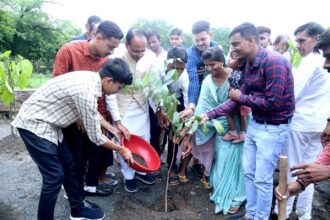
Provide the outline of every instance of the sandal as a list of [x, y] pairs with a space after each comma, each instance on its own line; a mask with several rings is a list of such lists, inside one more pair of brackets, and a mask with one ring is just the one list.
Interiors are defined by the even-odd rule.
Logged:
[[173, 174], [172, 177], [170, 173], [169, 180], [169, 185], [171, 186], [175, 186], [179, 184], [180, 183], [178, 175], [175, 173], [174, 172], [174, 176]]
[[235, 214], [239, 211], [240, 207], [241, 206], [234, 206], [230, 207], [230, 208], [228, 212], [230, 214]]
[[178, 174], [179, 180], [181, 183], [187, 183], [188, 181], [188, 177], [187, 179], [186, 175], [184, 175]]
[[200, 180], [202, 184], [205, 189], [212, 189], [212, 187], [210, 186], [208, 181], [202, 178]]
[[161, 183], [163, 181], [162, 174], [159, 172], [154, 173], [150, 174], [152, 175], [152, 177], [156, 183]]

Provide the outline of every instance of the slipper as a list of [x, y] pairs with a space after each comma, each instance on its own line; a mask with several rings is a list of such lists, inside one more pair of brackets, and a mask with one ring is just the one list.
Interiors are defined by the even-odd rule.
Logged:
[[181, 183], [187, 183], [188, 181], [188, 177], [187, 179], [186, 175], [184, 175], [178, 174], [179, 180]]
[[212, 187], [210, 186], [208, 181], [203, 179], [204, 178], [200, 179], [200, 180], [202, 184], [205, 189], [212, 189]]
[[163, 181], [162, 174], [159, 172], [154, 173], [150, 174], [152, 175], [152, 177], [156, 183], [161, 183]]
[[171, 186], [175, 186], [179, 184], [180, 183], [179, 178], [180, 177], [176, 174], [175, 174], [171, 176], [170, 174], [169, 179], [169, 185]]
[[239, 211], [240, 207], [241, 206], [234, 206], [230, 207], [230, 208], [228, 212], [230, 214], [235, 214]]

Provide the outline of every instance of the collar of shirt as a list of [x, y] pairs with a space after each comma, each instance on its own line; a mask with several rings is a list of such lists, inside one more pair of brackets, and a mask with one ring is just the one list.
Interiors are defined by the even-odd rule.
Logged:
[[90, 40], [86, 40], [85, 42], [84, 40], [83, 48], [83, 52], [84, 56], [87, 56], [91, 57], [91, 58], [96, 60], [100, 60], [101, 57], [99, 56], [93, 56], [90, 52], [90, 47], [89, 43], [90, 45]]
[[261, 63], [262, 58], [265, 54], [266, 52], [267, 54], [267, 51], [261, 47], [259, 47], [258, 51], [251, 67], [249, 62], [248, 61], [247, 65], [249, 69], [257, 67], [261, 66], [260, 65], [260, 61]]

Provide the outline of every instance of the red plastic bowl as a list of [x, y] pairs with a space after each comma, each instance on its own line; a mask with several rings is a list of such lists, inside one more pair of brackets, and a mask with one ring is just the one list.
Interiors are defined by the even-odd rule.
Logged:
[[135, 169], [136, 171], [143, 172], [150, 172], [157, 171], [160, 167], [160, 159], [157, 153], [153, 147], [147, 142], [143, 139], [138, 136], [132, 134], [130, 139], [129, 141], [124, 138], [122, 138], [122, 144], [126, 147], [131, 150], [131, 152], [143, 158], [147, 167], [146, 167], [135, 161], [135, 163], [131, 165], [131, 168]]

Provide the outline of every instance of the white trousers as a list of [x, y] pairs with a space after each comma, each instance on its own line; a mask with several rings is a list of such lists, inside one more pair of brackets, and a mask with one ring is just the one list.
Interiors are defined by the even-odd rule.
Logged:
[[[150, 143], [150, 124], [149, 111], [144, 111], [134, 99], [130, 102], [127, 111], [125, 115], [122, 119], [122, 124], [128, 129], [131, 134], [134, 134], [142, 138], [149, 143]], [[130, 180], [134, 178], [135, 174], [135, 170], [128, 166], [124, 159], [123, 159], [119, 153], [117, 153], [117, 157], [121, 165], [121, 171], [123, 175], [126, 180]], [[144, 174], [146, 173], [138, 173], [146, 175]]]
[[[317, 157], [320, 153], [322, 151], [322, 147], [320, 139], [320, 132], [300, 132], [291, 130], [288, 137], [288, 142], [286, 146], [286, 153], [288, 157], [288, 166], [289, 168], [295, 165], [309, 163], [315, 161]], [[299, 220], [308, 220], [312, 219], [311, 217], [312, 205], [314, 189], [314, 184], [310, 184], [303, 192], [298, 195], [296, 206], [296, 211], [295, 211], [299, 218]], [[290, 197], [287, 202], [286, 214], [288, 219], [290, 213], [292, 212], [294, 200], [295, 197]], [[296, 177], [292, 177], [291, 172], [288, 172], [288, 183], [296, 181]], [[276, 211], [278, 210], [276, 206]]]
[[[129, 180], [134, 179], [136, 171], [130, 167], [128, 165], [125, 161], [120, 154], [120, 153], [117, 152], [117, 157], [121, 166], [121, 171], [123, 175], [125, 180]], [[145, 137], [140, 137], [142, 138], [148, 142], [150, 142], [150, 134]], [[140, 174], [145, 175], [146, 173], [137, 172]]]

